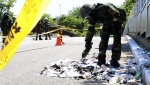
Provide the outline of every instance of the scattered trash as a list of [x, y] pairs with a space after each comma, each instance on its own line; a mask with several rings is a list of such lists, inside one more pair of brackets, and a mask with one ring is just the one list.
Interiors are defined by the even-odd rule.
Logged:
[[93, 53], [93, 57], [97, 57], [98, 55], [98, 53]]
[[150, 52], [147, 52], [147, 54], [150, 58]]
[[[135, 83], [136, 81], [141, 79], [141, 73], [140, 73], [136, 71], [136, 67], [135, 60], [133, 59], [129, 60], [126, 66], [121, 66], [118, 68], [112, 68], [111, 66], [107, 66], [103, 65], [99, 66], [97, 64], [97, 53], [93, 53], [93, 57], [89, 58], [90, 59], [85, 59], [85, 58], [80, 60], [76, 60], [68, 59], [68, 58], [64, 60], [59, 59], [59, 60], [53, 63], [52, 62], [50, 66], [45, 66], [43, 71], [41, 71], [40, 75], [50, 76], [55, 77], [77, 79], [74, 81], [77, 82], [76, 80], [85, 79], [94, 81], [92, 80], [96, 80], [95, 81], [101, 80], [108, 81], [106, 82], [113, 85], [117, 83], [120, 84], [135, 85], [131, 83]], [[108, 60], [110, 57], [111, 56], [108, 56]], [[137, 84], [140, 85], [142, 84]]]

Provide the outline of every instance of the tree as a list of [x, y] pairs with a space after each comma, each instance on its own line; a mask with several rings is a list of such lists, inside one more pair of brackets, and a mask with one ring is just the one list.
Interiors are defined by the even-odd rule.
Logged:
[[130, 14], [134, 6], [135, 2], [135, 0], [125, 0], [125, 2], [123, 2], [123, 4], [118, 7], [121, 8], [125, 10], [127, 19], [126, 20], [123, 24], [123, 31], [126, 23], [126, 21], [127, 21]]
[[131, 14], [130, 13], [132, 10], [135, 3], [135, 0], [125, 0], [125, 2], [123, 2], [123, 4], [119, 7], [122, 8], [125, 10], [127, 17]]
[[62, 25], [63, 25], [63, 22], [67, 16], [63, 14], [63, 15], [60, 16], [56, 18], [57, 24]]
[[14, 6], [13, 3], [17, 2], [15, 1], [17, 0], [0, 0], [0, 20], [2, 17], [4, 12], [10, 12], [10, 8]]
[[68, 15], [63, 15], [59, 17], [59, 24], [63, 25], [63, 26], [76, 29], [80, 29], [81, 30], [87, 28], [88, 24], [86, 20], [81, 18], [80, 13], [79, 15], [79, 11], [80, 7], [75, 7], [77, 8], [73, 8], [71, 11], [70, 9]]

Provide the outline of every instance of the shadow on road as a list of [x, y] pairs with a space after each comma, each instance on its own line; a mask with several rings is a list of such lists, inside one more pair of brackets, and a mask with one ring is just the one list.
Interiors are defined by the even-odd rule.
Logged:
[[[125, 44], [121, 44], [122, 49], [120, 50], [123, 52], [130, 52], [130, 49], [128, 43], [123, 43]], [[108, 44], [108, 46], [107, 50], [110, 50], [110, 52], [112, 48], [112, 44]], [[93, 48], [96, 49], [100, 49], [98, 48]], [[98, 45], [98, 47], [99, 47], [99, 46]]]
[[31, 49], [22, 51], [15, 52], [17, 53], [19, 53], [26, 52], [36, 50], [43, 49], [51, 47], [56, 47], [54, 46], [46, 46], [48, 47], [43, 47]]
[[97, 80], [99, 81], [86, 80], [88, 81], [84, 81], [83, 84], [84, 85], [106, 85], [106, 82], [104, 81]]

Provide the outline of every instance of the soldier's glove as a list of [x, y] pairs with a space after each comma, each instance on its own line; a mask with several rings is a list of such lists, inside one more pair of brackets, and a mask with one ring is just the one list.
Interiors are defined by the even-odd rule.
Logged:
[[93, 20], [90, 16], [86, 16], [85, 19], [87, 19], [90, 25], [91, 24], [95, 24]]

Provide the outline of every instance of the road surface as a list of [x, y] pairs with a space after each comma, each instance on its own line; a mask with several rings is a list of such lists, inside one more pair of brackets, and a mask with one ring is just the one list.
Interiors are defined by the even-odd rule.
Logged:
[[[33, 40], [33, 37], [29, 37], [28, 35], [22, 42], [19, 48], [15, 54], [10, 61], [2, 71], [0, 71], [0, 85], [105, 85], [105, 83], [100, 81], [79, 80], [70, 79], [66, 78], [50, 77], [49, 77], [38, 75], [43, 69], [43, 68], [45, 65], [49, 65], [53, 62], [57, 61], [59, 59], [64, 59], [69, 58], [74, 60], [78, 60], [81, 59], [81, 54], [84, 49], [85, 42], [84, 41], [84, 37], [70, 37], [64, 36], [63, 39], [66, 45], [59, 46], [55, 46], [56, 42], [56, 37], [53, 37], [52, 40], [45, 40], [37, 41]], [[132, 57], [131, 51], [127, 41], [125, 37], [122, 37], [122, 41], [121, 39], [122, 45], [122, 49], [121, 60], [119, 61], [121, 64], [122, 65], [126, 63], [126, 60]], [[93, 39], [93, 47], [87, 57], [88, 58], [92, 57], [93, 53], [98, 53], [98, 46], [100, 41], [100, 37], [98, 35], [96, 38], [96, 35]], [[107, 51], [107, 55], [111, 55], [111, 49], [113, 41], [113, 38], [110, 38], [109, 41], [109, 46]], [[0, 47], [3, 44], [0, 42]], [[1, 37], [0, 36], [0, 40], [1, 41]]]

